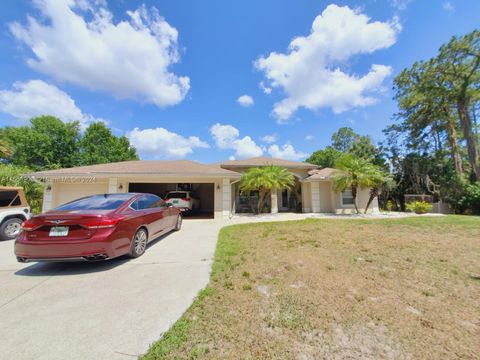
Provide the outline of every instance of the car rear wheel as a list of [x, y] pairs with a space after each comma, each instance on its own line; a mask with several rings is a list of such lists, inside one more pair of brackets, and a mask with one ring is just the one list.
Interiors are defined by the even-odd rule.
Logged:
[[131, 247], [129, 255], [130, 257], [135, 258], [140, 256], [143, 255], [146, 249], [148, 237], [145, 229], [139, 229], [136, 233], [132, 240]]
[[8, 240], [15, 239], [16, 236], [21, 232], [21, 228], [22, 220], [17, 218], [13, 218], [5, 221], [0, 227], [0, 240]]
[[183, 218], [182, 220], [182, 215], [180, 214], [179, 213], [177, 219], [176, 224], [174, 230], [177, 231], [179, 231], [181, 229]]

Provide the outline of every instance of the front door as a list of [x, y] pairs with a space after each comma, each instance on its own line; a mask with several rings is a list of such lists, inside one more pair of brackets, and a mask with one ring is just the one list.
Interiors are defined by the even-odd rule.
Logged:
[[287, 189], [283, 189], [285, 190], [282, 190], [280, 195], [279, 210], [281, 211], [285, 211], [289, 210], [289, 203], [290, 191]]

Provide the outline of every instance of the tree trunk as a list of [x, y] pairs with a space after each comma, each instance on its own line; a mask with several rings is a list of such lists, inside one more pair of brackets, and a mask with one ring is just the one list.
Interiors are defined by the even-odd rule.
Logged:
[[366, 207], [364, 211], [365, 214], [367, 214], [368, 209], [371, 204], [375, 198], [376, 196], [377, 198], [379, 194], [378, 189], [374, 188], [373, 187], [370, 191], [370, 194], [369, 199], [367, 203]]
[[454, 161], [456, 174], [459, 176], [463, 175], [463, 165], [457, 141], [457, 135], [455, 125], [455, 120], [451, 116], [447, 115], [447, 119], [446, 123], [448, 138], [450, 145], [453, 161]]
[[357, 187], [356, 185], [352, 185], [351, 188], [353, 200], [355, 210], [358, 215], [360, 213], [358, 208], [356, 199], [357, 197]]
[[259, 197], [257, 205], [257, 213], [260, 214], [262, 210], [266, 195], [268, 192], [264, 190], [259, 190]]
[[472, 167], [472, 180], [475, 181], [480, 178], [480, 168], [478, 162], [478, 153], [476, 145], [476, 140], [473, 131], [472, 121], [468, 112], [468, 101], [458, 101], [457, 104], [458, 111], [462, 126], [465, 140], [466, 140], [468, 156], [469, 161]]

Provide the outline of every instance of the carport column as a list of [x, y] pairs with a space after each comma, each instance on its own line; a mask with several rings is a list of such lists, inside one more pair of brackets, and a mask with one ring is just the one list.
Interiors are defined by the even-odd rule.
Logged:
[[118, 187], [118, 178], [109, 178], [108, 192], [111, 193], [115, 193], [119, 192]]
[[224, 178], [222, 182], [222, 217], [225, 218], [229, 218], [231, 209], [231, 188], [230, 179], [228, 178]]
[[42, 208], [42, 212], [45, 212], [51, 209], [52, 208], [53, 190], [53, 186], [51, 182], [47, 182], [45, 185], [43, 199]]
[[278, 213], [278, 198], [277, 193], [279, 192], [275, 189], [271, 191], [271, 213]]
[[311, 182], [311, 187], [312, 207], [312, 212], [315, 213], [320, 213], [320, 186], [319, 182]]

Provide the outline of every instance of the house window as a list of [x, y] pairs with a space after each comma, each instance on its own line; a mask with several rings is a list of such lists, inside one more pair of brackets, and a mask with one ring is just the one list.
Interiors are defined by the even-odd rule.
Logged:
[[342, 191], [341, 196], [342, 205], [353, 205], [354, 203], [354, 201], [351, 189], [344, 189], [346, 190]]
[[255, 207], [258, 202], [259, 192], [260, 191], [254, 190], [252, 191], [240, 191], [239, 194], [237, 210], [239, 212], [248, 212], [252, 211], [252, 208]]

